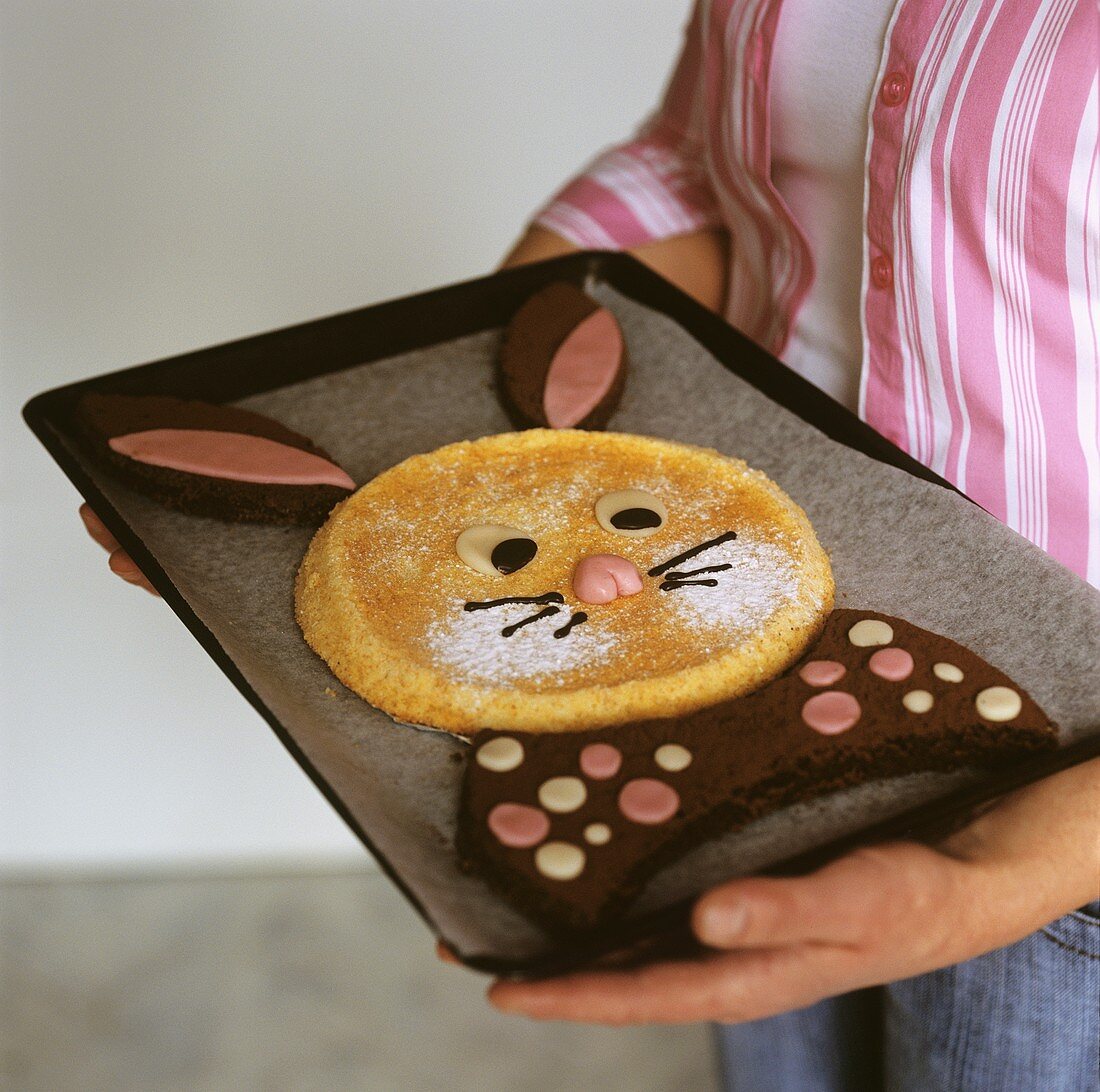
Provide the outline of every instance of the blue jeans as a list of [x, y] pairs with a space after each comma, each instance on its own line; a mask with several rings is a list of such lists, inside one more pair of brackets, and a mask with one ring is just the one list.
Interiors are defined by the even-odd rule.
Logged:
[[1100, 905], [1099, 901], [1058, 920], [1016, 944], [936, 972], [823, 1001], [808, 1008], [757, 1022], [718, 1028], [719, 1050], [727, 1092], [1066, 1092], [1100, 1091]]

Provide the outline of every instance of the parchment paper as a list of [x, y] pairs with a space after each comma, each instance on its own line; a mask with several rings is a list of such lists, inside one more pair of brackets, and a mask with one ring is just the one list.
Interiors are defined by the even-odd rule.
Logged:
[[[1100, 594], [965, 499], [831, 441], [730, 373], [673, 321], [599, 284], [591, 290], [618, 315], [630, 350], [633, 374], [610, 428], [702, 444], [741, 457], [764, 471], [805, 508], [833, 562], [839, 605], [895, 614], [967, 645], [1025, 687], [1061, 727], [1065, 743], [1100, 730]], [[343, 687], [305, 644], [293, 619], [292, 582], [311, 530], [234, 525], [172, 513], [133, 493], [82, 458], [90, 474], [152, 551], [184, 596], [425, 908], [446, 939], [464, 956], [525, 961], [548, 953], [548, 939], [477, 879], [458, 872], [452, 839], [465, 743], [445, 734], [399, 726]], [[360, 484], [409, 455], [457, 440], [510, 430], [492, 390], [492, 364], [500, 333], [492, 330], [247, 398], [239, 404], [270, 415], [326, 447]], [[950, 775], [918, 775], [877, 783], [784, 811], [698, 849], [651, 881], [632, 914], [659, 908], [732, 875], [756, 869], [928, 800], [976, 775], [964, 770]]]

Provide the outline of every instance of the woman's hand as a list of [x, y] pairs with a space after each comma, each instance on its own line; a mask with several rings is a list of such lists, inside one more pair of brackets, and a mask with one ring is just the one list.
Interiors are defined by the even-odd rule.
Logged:
[[143, 588], [154, 596], [160, 596], [132, 559], [120, 546], [118, 542], [87, 503], [80, 505], [79, 514], [90, 536], [109, 553], [108, 564], [111, 571], [127, 582]]
[[495, 982], [488, 996], [498, 1009], [537, 1018], [612, 1024], [748, 1021], [803, 1007], [830, 996], [927, 972], [1015, 942], [1043, 925], [1097, 897], [1100, 880], [1100, 758], [1065, 771], [1003, 798], [937, 847], [900, 842], [858, 850], [809, 875], [796, 878], [750, 878], [731, 882], [702, 895], [694, 909], [691, 926], [706, 951], [697, 958], [630, 969], [581, 972], [540, 982]]

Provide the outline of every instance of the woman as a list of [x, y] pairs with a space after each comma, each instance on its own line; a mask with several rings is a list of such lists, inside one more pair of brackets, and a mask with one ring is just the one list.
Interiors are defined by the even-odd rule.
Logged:
[[[627, 249], [700, 299], [1078, 574], [1100, 584], [1100, 413], [1097, 68], [1100, 16], [1090, 0], [761, 0], [712, 0], [698, 3], [664, 104], [635, 140], [602, 155], [546, 207], [506, 261], [514, 265], [588, 247]], [[1100, 762], [1091, 762], [1014, 793], [936, 847], [902, 843], [858, 851], [804, 878], [735, 880], [701, 897], [693, 925], [707, 954], [695, 960], [491, 987], [490, 998], [501, 1009], [536, 1017], [613, 1023], [721, 1020], [727, 1085], [747, 1089], [1095, 1089], [1100, 987], [1100, 904], [1073, 911], [1097, 896]], [[121, 576], [142, 585], [145, 579], [85, 506], [84, 518]]]
[[[512, 265], [585, 248], [630, 249], [1082, 577], [1100, 585], [1100, 172], [1097, 159], [1097, 66], [1100, 20], [1095, 3], [830, 0], [713, 0], [697, 4], [663, 105], [633, 141], [604, 153], [545, 208], [506, 261]], [[535, 1017], [605, 1022], [749, 1021], [721, 1033], [727, 1086], [739, 1089], [1096, 1089], [1100, 998], [1100, 903], [1073, 911], [1097, 896], [1100, 763], [1093, 761], [1013, 794], [935, 848], [903, 843], [858, 851], [805, 878], [736, 880], [701, 897], [692, 922], [707, 956], [630, 971], [583, 973], [541, 983], [496, 983], [489, 995], [498, 1008]]]

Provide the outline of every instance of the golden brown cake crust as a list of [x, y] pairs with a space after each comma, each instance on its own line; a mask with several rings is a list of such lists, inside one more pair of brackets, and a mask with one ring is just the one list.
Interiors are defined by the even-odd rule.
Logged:
[[[715, 451], [641, 436], [573, 431], [530, 430], [455, 444], [408, 459], [380, 475], [336, 508], [308, 548], [296, 585], [296, 616], [308, 642], [347, 686], [397, 720], [468, 734], [487, 727], [520, 731], [570, 731], [686, 712], [750, 692], [785, 669], [819, 632], [834, 599], [830, 565], [803, 511], [765, 475]], [[459, 533], [476, 524], [497, 524], [521, 530], [539, 545], [535, 559], [511, 575], [482, 575], [461, 561], [454, 546]], [[598, 607], [578, 602], [570, 583], [578, 561], [587, 555], [612, 553], [629, 559], [643, 575], [643, 591]], [[666, 523], [648, 538], [625, 537], [600, 527], [593, 510], [603, 494], [626, 489], [645, 489], [668, 507]], [[466, 604], [550, 593], [556, 614], [501, 635], [545, 604], [466, 610]], [[645, 575], [673, 557], [732, 531], [737, 535], [656, 576]], [[706, 584], [665, 586], [670, 571], [682, 571], [721, 566], [697, 578]], [[558, 637], [553, 635], [581, 611], [588, 617]]]

